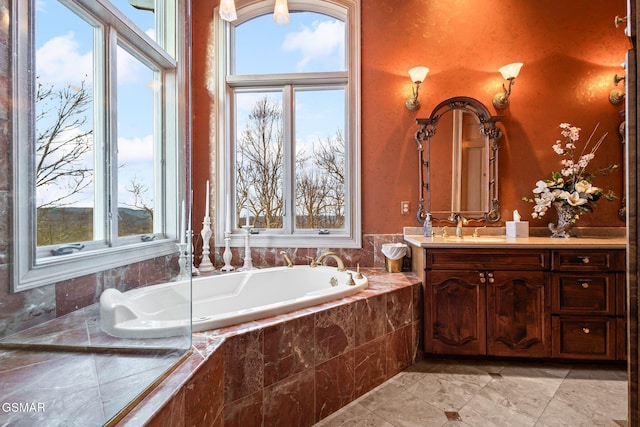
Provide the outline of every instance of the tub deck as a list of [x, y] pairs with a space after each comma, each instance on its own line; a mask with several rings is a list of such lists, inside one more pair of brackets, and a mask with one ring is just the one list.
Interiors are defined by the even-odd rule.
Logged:
[[[101, 426], [106, 423], [128, 426], [137, 426], [160, 419], [180, 424], [201, 425], [206, 414], [208, 420], [233, 415], [224, 410], [224, 378], [243, 378], [231, 370], [242, 369], [242, 365], [232, 366], [231, 359], [223, 357], [233, 348], [242, 356], [253, 349], [247, 340], [276, 332], [287, 333], [292, 325], [304, 326], [311, 316], [316, 316], [328, 325], [342, 325], [341, 317], [358, 306], [360, 316], [368, 312], [375, 315], [375, 321], [368, 323], [366, 328], [353, 331], [353, 341], [346, 353], [332, 355], [337, 349], [318, 343], [319, 352], [330, 358], [322, 364], [328, 375], [343, 367], [344, 354], [355, 355], [356, 351], [387, 348], [382, 343], [388, 342], [390, 370], [370, 378], [382, 381], [409, 360], [401, 344], [419, 327], [414, 300], [419, 293], [420, 281], [415, 275], [408, 273], [389, 274], [380, 269], [362, 269], [369, 280], [369, 288], [356, 295], [294, 312], [207, 332], [194, 333], [190, 355], [152, 390], [136, 389], [136, 384], [151, 384], [180, 358], [182, 354], [154, 353], [154, 347], [160, 349], [184, 344], [167, 339], [147, 340], [127, 340], [111, 337], [99, 330], [95, 305], [54, 320], [47, 329], [26, 330], [11, 337], [13, 342], [30, 343], [41, 346], [39, 351], [9, 349], [0, 342], [0, 384], [10, 384], [11, 373], [20, 372], [19, 392], [12, 389], [12, 399], [22, 396], [29, 401], [37, 400], [45, 404], [46, 413], [0, 414], [0, 421], [32, 422], [45, 419], [51, 422], [73, 418], [86, 426]], [[262, 394], [296, 384], [305, 385], [304, 379], [317, 370], [314, 366], [273, 382]], [[114, 417], [135, 398], [140, 401], [117, 423]], [[110, 351], [101, 357], [90, 351], [93, 344]], [[264, 363], [272, 360], [265, 346], [265, 353], [259, 352]], [[264, 364], [259, 370], [265, 379], [271, 370]], [[135, 342], [141, 353], [132, 353], [133, 347], [126, 348]], [[236, 405], [246, 400], [247, 395], [233, 400]], [[240, 384], [235, 384], [234, 390], [247, 389]], [[66, 352], [60, 352], [60, 346], [70, 346]], [[328, 396], [328, 392], [325, 387], [319, 396]], [[407, 311], [405, 304], [411, 305], [413, 310]], [[255, 382], [256, 378], [247, 378], [248, 382]], [[395, 312], [394, 305], [403, 309]], [[250, 360], [240, 357], [237, 362]], [[325, 344], [333, 341], [328, 336]], [[315, 407], [309, 411], [315, 416]], [[211, 404], [196, 404], [206, 401]]]

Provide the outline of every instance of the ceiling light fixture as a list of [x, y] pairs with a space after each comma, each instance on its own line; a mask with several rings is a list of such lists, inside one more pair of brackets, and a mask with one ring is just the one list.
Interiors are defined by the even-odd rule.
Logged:
[[273, 18], [275, 23], [279, 25], [285, 25], [289, 24], [290, 20], [288, 8], [287, 0], [276, 0], [274, 8], [274, 14]]
[[221, 0], [219, 8], [219, 14], [222, 19], [229, 22], [237, 20], [237, 15], [234, 0]]

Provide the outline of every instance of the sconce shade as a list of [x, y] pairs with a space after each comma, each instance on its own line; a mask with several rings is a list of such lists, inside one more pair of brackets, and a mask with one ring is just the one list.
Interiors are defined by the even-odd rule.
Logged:
[[426, 77], [429, 71], [429, 68], [421, 66], [411, 68], [408, 72], [413, 83], [422, 83]]
[[234, 0], [221, 0], [219, 8], [219, 14], [222, 19], [229, 22], [233, 21], [237, 19], [237, 15]]
[[279, 25], [285, 25], [289, 24], [290, 20], [289, 15], [287, 0], [276, 0], [274, 8], [274, 22]]
[[500, 68], [499, 71], [502, 75], [505, 80], [513, 79], [517, 77], [523, 64], [524, 63], [519, 62], [515, 63], [508, 64]]

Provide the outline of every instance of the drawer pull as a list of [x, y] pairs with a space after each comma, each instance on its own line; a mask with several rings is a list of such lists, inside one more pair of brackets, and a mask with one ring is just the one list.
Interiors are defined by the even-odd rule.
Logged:
[[583, 282], [585, 283], [581, 283], [581, 287], [584, 289], [588, 289], [589, 287], [589, 283]]
[[581, 259], [584, 264], [588, 264], [590, 261], [589, 257], [588, 257], [584, 256], [586, 257], [581, 257]]
[[585, 334], [590, 334], [590, 329], [586, 327], [583, 327], [582, 330]]

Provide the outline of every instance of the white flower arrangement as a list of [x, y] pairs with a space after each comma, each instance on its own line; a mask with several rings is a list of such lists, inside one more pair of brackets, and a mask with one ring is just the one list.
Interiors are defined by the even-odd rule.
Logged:
[[608, 200], [616, 199], [615, 193], [611, 190], [603, 194], [603, 189], [592, 184], [593, 178], [598, 175], [605, 175], [616, 169], [619, 165], [611, 165], [605, 168], [601, 168], [592, 174], [586, 171], [587, 165], [595, 158], [595, 154], [607, 135], [606, 133], [588, 150], [589, 146], [598, 126], [594, 129], [578, 157], [576, 153], [576, 144], [579, 140], [581, 128], [572, 126], [568, 123], [561, 123], [560, 126], [564, 141], [558, 140], [552, 147], [555, 152], [562, 157], [562, 170], [551, 172], [551, 179], [536, 181], [536, 187], [531, 191], [535, 194], [533, 198], [524, 197], [523, 200], [534, 203], [532, 218], [542, 218], [553, 203], [557, 204], [574, 207], [569, 221], [574, 224], [579, 218], [580, 214], [593, 211], [593, 204], [603, 196]]

